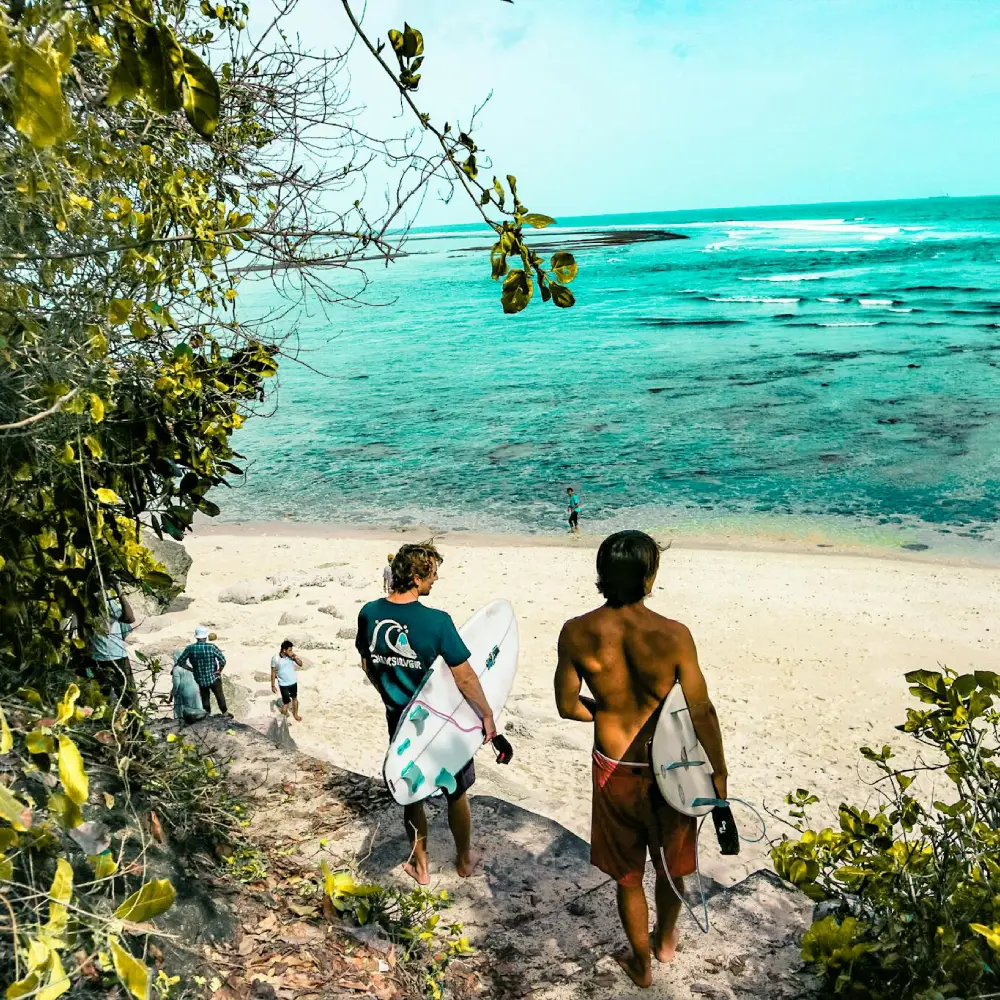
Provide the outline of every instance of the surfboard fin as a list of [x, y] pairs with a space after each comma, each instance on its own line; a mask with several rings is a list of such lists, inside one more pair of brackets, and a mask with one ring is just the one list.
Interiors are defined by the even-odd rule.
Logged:
[[435, 785], [439, 788], [443, 789], [450, 794], [454, 794], [457, 789], [457, 782], [455, 776], [443, 767], [435, 779]]
[[421, 737], [423, 730], [423, 724], [429, 716], [429, 712], [421, 706], [417, 704], [409, 714], [409, 720], [414, 723], [417, 735]]
[[410, 793], [414, 795], [424, 780], [424, 776], [422, 771], [414, 762], [410, 762], [401, 772], [401, 777], [406, 783]]

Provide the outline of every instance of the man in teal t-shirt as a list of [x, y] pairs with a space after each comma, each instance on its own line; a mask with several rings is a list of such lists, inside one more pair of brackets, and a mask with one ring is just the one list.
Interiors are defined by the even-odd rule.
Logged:
[[[459, 690], [483, 721], [484, 743], [497, 736], [493, 715], [478, 678], [468, 662], [470, 654], [448, 613], [424, 606], [418, 599], [431, 593], [443, 557], [431, 544], [401, 546], [392, 563], [393, 588], [389, 596], [367, 603], [359, 613], [356, 643], [364, 671], [383, 699], [390, 739], [394, 736], [409, 702], [424, 681], [439, 655], [451, 669]], [[472, 760], [456, 776], [456, 791], [448, 794], [448, 819], [456, 846], [456, 863], [459, 875], [466, 877], [472, 874], [479, 860], [471, 849], [471, 814], [466, 793], [476, 779]], [[402, 868], [422, 886], [430, 883], [426, 850], [427, 820], [422, 801], [404, 807], [404, 822], [411, 845], [411, 859]]]

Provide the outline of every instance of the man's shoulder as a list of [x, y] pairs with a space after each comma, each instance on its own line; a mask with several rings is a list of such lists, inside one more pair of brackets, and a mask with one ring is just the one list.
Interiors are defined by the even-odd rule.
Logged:
[[361, 608], [359, 612], [359, 617], [363, 616], [367, 618], [371, 618], [378, 612], [380, 607], [384, 602], [384, 598], [377, 598], [365, 603]]

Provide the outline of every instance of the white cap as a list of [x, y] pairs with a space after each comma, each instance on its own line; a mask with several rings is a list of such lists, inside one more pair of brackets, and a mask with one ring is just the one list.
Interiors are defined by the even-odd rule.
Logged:
[[204, 626], [200, 625], [196, 627], [194, 634], [196, 639], [204, 639], [208, 638], [209, 634], [209, 630]]

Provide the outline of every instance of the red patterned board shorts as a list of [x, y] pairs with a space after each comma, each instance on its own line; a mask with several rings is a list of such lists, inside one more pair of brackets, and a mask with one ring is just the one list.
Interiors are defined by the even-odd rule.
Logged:
[[692, 874], [696, 866], [696, 823], [693, 817], [684, 816], [666, 803], [656, 786], [652, 770], [648, 765], [612, 760], [595, 749], [593, 756], [593, 789], [591, 851], [591, 863], [625, 887], [641, 885], [648, 853], [659, 876], [668, 872], [674, 879]]

